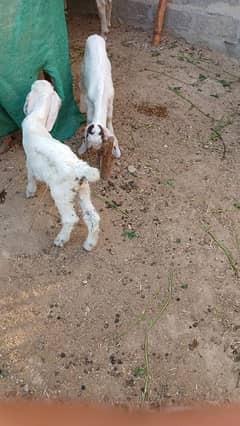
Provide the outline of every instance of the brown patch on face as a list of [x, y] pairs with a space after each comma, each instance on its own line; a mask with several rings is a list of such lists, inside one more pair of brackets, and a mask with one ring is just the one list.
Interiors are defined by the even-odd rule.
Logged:
[[102, 141], [103, 144], [104, 142], [104, 130], [102, 126], [100, 125], [97, 126], [100, 128], [100, 133]]

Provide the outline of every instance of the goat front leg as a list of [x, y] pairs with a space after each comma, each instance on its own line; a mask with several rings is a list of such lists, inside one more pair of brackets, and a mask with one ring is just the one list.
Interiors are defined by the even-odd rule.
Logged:
[[111, 27], [111, 23], [112, 7], [112, 0], [106, 0], [106, 11], [107, 23], [109, 29]]
[[73, 205], [74, 197], [74, 193], [71, 188], [66, 188], [62, 187], [60, 188], [54, 188], [56, 189], [51, 188], [51, 194], [57, 208], [61, 217], [62, 228], [57, 236], [54, 241], [54, 246], [62, 247], [70, 238], [71, 233], [74, 226], [79, 220], [79, 219], [75, 212]]
[[[85, 98], [87, 113], [87, 124], [91, 123], [94, 115], [94, 107], [91, 101], [90, 102], [86, 95]], [[85, 127], [84, 136], [82, 139], [82, 142], [80, 148], [79, 146], [78, 152], [79, 156], [83, 155], [88, 149], [88, 144], [86, 136], [86, 129]]]
[[81, 113], [85, 113], [87, 112], [86, 101], [86, 92], [84, 83], [83, 78], [83, 69], [81, 66], [81, 76], [79, 82], [80, 98], [80, 102], [79, 106], [80, 110]]
[[82, 247], [87, 251], [91, 251], [93, 247], [95, 247], [97, 243], [98, 239], [99, 231], [99, 226], [100, 218], [96, 210], [93, 205], [91, 200], [90, 189], [88, 182], [84, 182], [81, 186], [79, 192], [79, 203], [82, 210], [83, 215], [83, 219], [88, 229], [88, 235]]
[[80, 91], [80, 99], [79, 108], [81, 113], [84, 114], [85, 114], [87, 110], [86, 105], [86, 96], [84, 92], [82, 91]]
[[112, 154], [114, 158], [120, 158], [121, 156], [121, 152], [119, 147], [118, 140], [115, 135], [112, 122], [113, 112], [113, 97], [109, 100], [108, 104], [107, 117], [107, 128], [110, 132], [114, 138]]
[[107, 23], [106, 10], [106, 0], [96, 0], [97, 7], [101, 25], [101, 34], [104, 38], [104, 35], [108, 33], [109, 31]]
[[37, 184], [36, 179], [33, 174], [31, 169], [27, 164], [27, 178], [28, 180], [26, 190], [26, 197], [29, 198], [34, 197], [36, 193], [37, 188]]

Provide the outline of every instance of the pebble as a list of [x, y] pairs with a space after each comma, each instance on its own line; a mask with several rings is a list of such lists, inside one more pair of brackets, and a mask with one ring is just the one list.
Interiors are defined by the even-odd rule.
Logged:
[[29, 392], [29, 386], [30, 385], [26, 384], [24, 386], [24, 392], [27, 393]]
[[128, 172], [131, 174], [136, 174], [137, 171], [135, 167], [131, 165], [129, 165], [128, 168]]

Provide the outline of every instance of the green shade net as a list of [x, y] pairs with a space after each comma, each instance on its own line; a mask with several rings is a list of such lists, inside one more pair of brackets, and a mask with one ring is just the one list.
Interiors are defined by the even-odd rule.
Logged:
[[84, 121], [73, 98], [72, 80], [69, 62], [68, 41], [64, 11], [64, 0], [0, 0], [0, 136], [7, 135], [21, 127], [21, 123], [24, 118], [23, 107], [26, 96], [29, 92], [32, 84], [38, 77], [39, 70], [43, 70], [52, 78], [55, 88], [62, 100], [62, 105], [52, 133], [57, 138], [61, 140], [71, 137], [80, 124]]

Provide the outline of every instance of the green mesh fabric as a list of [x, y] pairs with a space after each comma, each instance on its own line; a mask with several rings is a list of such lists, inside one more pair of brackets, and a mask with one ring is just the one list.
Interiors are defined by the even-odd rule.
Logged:
[[31, 84], [37, 79], [40, 69], [45, 71], [52, 77], [56, 89], [62, 100], [62, 106], [52, 133], [56, 137], [61, 140], [71, 137], [80, 124], [84, 121], [73, 98], [72, 80], [69, 62], [68, 41], [64, 11], [64, 0], [0, 0], [0, 128], [0, 136], [6, 135], [21, 127], [21, 123], [24, 117], [23, 108], [26, 96], [30, 90]]

